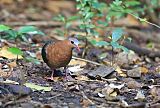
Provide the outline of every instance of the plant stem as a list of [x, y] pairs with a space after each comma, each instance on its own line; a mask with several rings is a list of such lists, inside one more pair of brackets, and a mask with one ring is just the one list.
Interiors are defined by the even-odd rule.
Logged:
[[111, 62], [111, 66], [113, 66], [114, 58], [114, 53], [113, 55], [114, 47], [112, 45], [112, 49]]
[[137, 19], [141, 21], [143, 20], [145, 22], [158, 28], [160, 28], [160, 26], [156, 24], [155, 24], [143, 19], [144, 18], [141, 18], [131, 13], [127, 13], [129, 14]]

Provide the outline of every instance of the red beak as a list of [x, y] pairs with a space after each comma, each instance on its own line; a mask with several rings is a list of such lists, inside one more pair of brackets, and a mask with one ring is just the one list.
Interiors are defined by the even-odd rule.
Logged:
[[80, 49], [77, 45], [76, 48], [78, 51], [79, 53], [80, 51]]

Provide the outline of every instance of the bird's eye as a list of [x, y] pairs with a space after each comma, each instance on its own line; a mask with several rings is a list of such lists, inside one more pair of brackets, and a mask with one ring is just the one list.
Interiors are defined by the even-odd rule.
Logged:
[[73, 43], [75, 42], [71, 41], [72, 44], [75, 44]]

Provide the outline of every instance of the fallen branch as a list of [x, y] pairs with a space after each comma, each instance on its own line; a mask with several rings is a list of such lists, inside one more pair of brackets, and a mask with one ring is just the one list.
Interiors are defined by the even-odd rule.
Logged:
[[61, 22], [49, 21], [33, 21], [29, 22], [14, 22], [4, 23], [5, 25], [16, 26], [22, 26], [27, 25], [40, 26], [47, 26], [48, 27], [52, 26], [53, 27], [62, 26], [62, 23]]
[[86, 62], [96, 65], [100, 66], [104, 65], [93, 61], [92, 61], [80, 58], [73, 56], [72, 59], [74, 59]]
[[[18, 26], [31, 25], [36, 26], [49, 27], [59, 27], [65, 25], [61, 22], [53, 21], [32, 21], [28, 22], [8, 22], [3, 24], [13, 26]], [[79, 23], [77, 22], [73, 22], [74, 25], [79, 25]]]

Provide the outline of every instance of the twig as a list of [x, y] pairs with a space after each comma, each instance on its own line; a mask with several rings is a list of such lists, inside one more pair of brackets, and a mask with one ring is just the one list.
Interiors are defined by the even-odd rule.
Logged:
[[30, 22], [13, 22], [5, 23], [3, 24], [14, 26], [20, 26], [27, 25], [40, 26], [60, 26], [63, 24], [59, 22], [49, 21], [32, 21]]
[[[14, 22], [4, 23], [4, 24], [12, 26], [19, 26], [28, 25], [39, 26], [52, 27], [58, 27], [63, 25], [64, 24], [60, 22], [50, 21], [33, 21], [29, 22]], [[79, 25], [79, 23], [77, 22], [72, 22], [76, 25]]]
[[92, 61], [80, 58], [73, 56], [72, 55], [72, 59], [74, 59], [86, 62], [96, 65], [101, 66], [104, 65], [93, 61]]
[[145, 22], [158, 28], [160, 28], [160, 26], [156, 24], [150, 22], [146, 20], [135, 15], [131, 13], [127, 13], [129, 14], [136, 18], [137, 19], [141, 21]]

